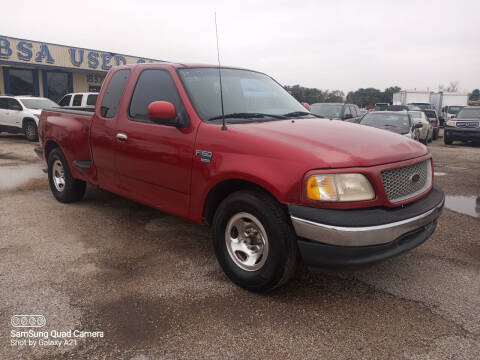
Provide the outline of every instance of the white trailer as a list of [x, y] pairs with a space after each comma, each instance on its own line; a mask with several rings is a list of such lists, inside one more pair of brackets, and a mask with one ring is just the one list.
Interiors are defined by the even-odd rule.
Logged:
[[402, 90], [398, 92], [393, 94], [393, 105], [405, 105], [413, 103], [430, 103], [430, 98], [432, 91], [420, 91]]

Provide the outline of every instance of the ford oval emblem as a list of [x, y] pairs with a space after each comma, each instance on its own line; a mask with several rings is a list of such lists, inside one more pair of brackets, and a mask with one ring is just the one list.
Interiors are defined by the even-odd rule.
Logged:
[[420, 180], [420, 176], [417, 172], [416, 174], [412, 175], [410, 179], [410, 180], [412, 183], [416, 183]]

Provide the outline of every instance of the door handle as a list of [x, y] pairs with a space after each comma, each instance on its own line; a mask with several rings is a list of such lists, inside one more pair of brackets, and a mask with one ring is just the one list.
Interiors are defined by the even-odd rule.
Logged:
[[126, 134], [122, 133], [117, 133], [116, 136], [117, 139], [121, 141], [126, 141], [128, 138]]

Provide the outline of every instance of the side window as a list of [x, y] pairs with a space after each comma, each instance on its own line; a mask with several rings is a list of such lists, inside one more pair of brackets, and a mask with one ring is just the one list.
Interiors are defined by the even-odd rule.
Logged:
[[355, 105], [350, 105], [350, 107], [351, 113], [353, 117], [357, 117], [358, 115], [356, 110]]
[[129, 110], [130, 119], [136, 121], [151, 122], [148, 117], [147, 112], [149, 104], [155, 101], [166, 101], [170, 102], [175, 106], [178, 115], [184, 119], [187, 119], [187, 115], [175, 85], [168, 71], [157, 69], [147, 69], [142, 72], [139, 77], [135, 88], [132, 97]]
[[13, 99], [9, 98], [11, 99], [8, 99], [8, 107], [10, 110], [14, 110], [19, 111], [23, 110], [23, 108], [17, 100]]
[[105, 93], [102, 100], [101, 109], [101, 116], [107, 118], [111, 118], [115, 116], [117, 112], [120, 101], [130, 73], [130, 70], [124, 69], [116, 72], [111, 78]]
[[97, 100], [98, 95], [96, 94], [89, 94], [87, 98], [86, 105], [95, 105]]
[[347, 104], [345, 107], [344, 105], [344, 111], [343, 118], [348, 118], [349, 115], [351, 117], [352, 114], [351, 113], [350, 108]]
[[67, 95], [63, 97], [59, 103], [60, 106], [69, 106], [71, 97], [71, 95]]
[[82, 99], [83, 95], [81, 94], [77, 94], [79, 95], [75, 95], [73, 99], [73, 103], [72, 106], [81, 106]]
[[0, 109], [8, 109], [8, 98], [0, 98]]

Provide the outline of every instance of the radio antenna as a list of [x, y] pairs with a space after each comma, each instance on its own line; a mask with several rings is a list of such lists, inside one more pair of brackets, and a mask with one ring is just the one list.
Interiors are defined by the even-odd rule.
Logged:
[[224, 107], [223, 96], [223, 89], [222, 84], [221, 67], [220, 60], [219, 47], [218, 32], [217, 23], [216, 12], [214, 12], [215, 22], [216, 37], [217, 49], [218, 70], [219, 75], [220, 87], [220, 98], [221, 102], [222, 120], [222, 125], [221, 130], [227, 130], [226, 124], [225, 121]]

